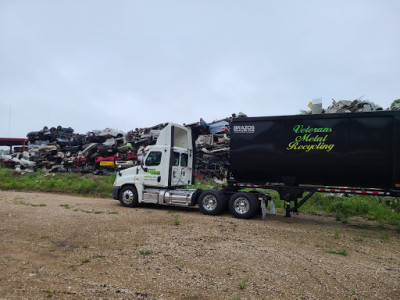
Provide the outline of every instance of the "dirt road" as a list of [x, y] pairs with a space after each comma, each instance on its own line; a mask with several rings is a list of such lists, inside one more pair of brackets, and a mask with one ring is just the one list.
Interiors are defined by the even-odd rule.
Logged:
[[42, 299], [46, 298], [63, 299], [97, 298], [114, 299], [313, 299], [400, 299], [400, 234], [393, 230], [362, 225], [342, 224], [330, 217], [301, 214], [290, 219], [285, 218], [281, 215], [269, 216], [267, 220], [261, 220], [261, 216], [251, 220], [234, 219], [228, 214], [217, 217], [204, 216], [197, 209], [145, 206], [133, 209], [121, 207], [117, 201], [110, 199], [86, 198], [52, 194], [12, 192], [0, 191], [0, 299]]

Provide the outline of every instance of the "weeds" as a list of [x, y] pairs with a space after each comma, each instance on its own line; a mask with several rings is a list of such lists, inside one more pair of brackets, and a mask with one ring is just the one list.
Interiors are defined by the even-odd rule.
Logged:
[[246, 288], [246, 285], [248, 281], [248, 279], [247, 277], [244, 281], [240, 281], [238, 284], [239, 288], [240, 289], [242, 290]]
[[90, 258], [84, 258], [82, 261], [83, 264], [88, 263], [90, 262]]
[[348, 254], [346, 250], [336, 250], [333, 249], [325, 251], [327, 253], [340, 255], [345, 256], [349, 255]]
[[175, 226], [179, 226], [180, 224], [179, 215], [175, 215], [174, 220], [174, 224]]
[[115, 179], [115, 175], [103, 176], [80, 175], [73, 173], [61, 174], [57, 174], [53, 176], [47, 176], [42, 172], [40, 171], [23, 175], [13, 172], [13, 170], [2, 168], [0, 166], [0, 181], [2, 184], [2, 189], [7, 190], [11, 189], [18, 190], [35, 190], [40, 191], [59, 192], [92, 196], [111, 197], [111, 188]]
[[232, 228], [232, 231], [235, 232], [236, 232], [236, 226], [235, 224]]
[[[300, 208], [304, 211], [314, 212], [317, 211], [321, 211], [333, 214], [337, 221], [347, 224], [351, 216], [360, 216], [368, 220], [374, 220], [382, 224], [388, 224], [400, 227], [400, 202], [398, 199], [391, 197], [361, 196], [357, 195], [346, 196], [336, 195], [330, 195], [322, 193], [316, 193]], [[277, 207], [281, 206], [283, 201], [279, 201], [279, 196], [275, 193], [269, 193], [274, 199]]]
[[[88, 210], [80, 209], [75, 209], [72, 211], [77, 212], [81, 212], [89, 214], [102, 214], [105, 212], [103, 211]], [[118, 212], [113, 212], [116, 213]]]
[[46, 292], [47, 292], [47, 298], [51, 298], [55, 295], [54, 294], [51, 290], [50, 287]]
[[340, 237], [340, 230], [338, 229], [336, 229], [334, 234], [334, 238], [337, 239], [341, 238]]
[[69, 209], [72, 208], [68, 205], [70, 204], [61, 204], [60, 207], [64, 207], [65, 209]]
[[[0, 167], [0, 180], [3, 190], [34, 190], [41, 191], [58, 192], [88, 196], [111, 197], [111, 188], [116, 175], [104, 176], [79, 175], [74, 173], [60, 173], [53, 176], [46, 176], [42, 171], [21, 175], [16, 173], [12, 170]], [[311, 211], [309, 212], [322, 211], [334, 215], [337, 220], [346, 224], [351, 216], [360, 216], [368, 220], [374, 220], [383, 224], [387, 224], [397, 226], [400, 234], [400, 203], [399, 199], [391, 197], [362, 196], [354, 195], [348, 196], [332, 195], [321, 193], [316, 193], [300, 208], [304, 211]], [[283, 208], [284, 202], [279, 200], [279, 195], [276, 191], [262, 190], [273, 198], [277, 209]], [[189, 188], [200, 189], [210, 189], [218, 186], [216, 184], [204, 183], [198, 181], [195, 185], [189, 186]], [[25, 204], [21, 199], [15, 199], [14, 204]], [[45, 204], [26, 204], [32, 206], [45, 206]], [[174, 213], [172, 210], [167, 213]], [[103, 213], [99, 211], [96, 213]]]
[[382, 236], [381, 237], [382, 240], [387, 242], [390, 241], [390, 237], [388, 233], [389, 232], [384, 232]]
[[22, 198], [18, 198], [18, 197], [14, 199], [13, 198], [13, 203], [19, 205], [29, 206], [34, 207], [44, 207], [47, 205], [42, 203], [40, 204], [33, 204], [19, 199], [23, 199]]
[[147, 256], [151, 254], [152, 253], [151, 250], [147, 249], [145, 250], [140, 250], [139, 253], [140, 255]]

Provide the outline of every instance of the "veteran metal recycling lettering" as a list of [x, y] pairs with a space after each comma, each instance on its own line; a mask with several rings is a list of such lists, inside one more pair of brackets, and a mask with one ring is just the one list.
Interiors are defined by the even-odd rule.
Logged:
[[302, 125], [297, 125], [293, 127], [293, 130], [297, 135], [294, 140], [289, 143], [286, 149], [289, 150], [296, 150], [308, 152], [312, 150], [324, 150], [330, 152], [334, 148], [335, 144], [328, 144], [326, 143], [328, 139], [329, 135], [333, 130], [329, 127], [321, 128], [314, 128], [309, 126], [305, 127]]

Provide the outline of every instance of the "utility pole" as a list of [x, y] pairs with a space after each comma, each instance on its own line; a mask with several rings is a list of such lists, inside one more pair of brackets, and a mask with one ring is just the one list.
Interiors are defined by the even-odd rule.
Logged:
[[8, 137], [12, 137], [10, 136], [11, 128], [11, 105], [10, 103], [9, 117], [9, 133]]

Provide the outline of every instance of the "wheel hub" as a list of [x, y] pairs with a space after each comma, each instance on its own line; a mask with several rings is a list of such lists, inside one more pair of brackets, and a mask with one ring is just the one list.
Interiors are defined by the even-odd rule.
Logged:
[[203, 206], [206, 210], [211, 211], [215, 209], [216, 207], [217, 202], [215, 197], [211, 195], [207, 195], [203, 200]]
[[234, 201], [234, 207], [235, 211], [239, 214], [244, 214], [248, 212], [250, 207], [249, 202], [246, 198], [239, 198]]
[[129, 190], [128, 190], [124, 192], [123, 196], [123, 200], [126, 204], [130, 204], [133, 200], [133, 192]]

